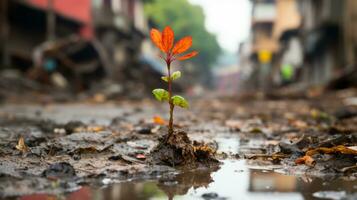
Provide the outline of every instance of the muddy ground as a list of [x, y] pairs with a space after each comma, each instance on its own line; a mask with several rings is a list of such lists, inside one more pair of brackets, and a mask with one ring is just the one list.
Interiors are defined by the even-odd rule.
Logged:
[[[209, 176], [202, 179], [199, 173], [208, 174], [205, 170], [212, 171], [219, 171], [220, 165], [208, 169], [203, 166], [198, 169], [188, 169], [178, 166], [157, 165], [147, 162], [151, 151], [157, 144], [160, 137], [166, 133], [167, 107], [148, 98], [143, 100], [117, 100], [100, 102], [91, 100], [67, 103], [49, 102], [38, 104], [36, 99], [18, 102], [6, 102], [0, 106], [0, 197], [10, 199], [35, 193], [56, 194], [67, 194], [87, 186], [98, 187], [117, 182], [139, 180], [157, 180], [166, 177], [175, 176], [179, 183], [173, 188], [159, 182], [158, 187], [165, 191], [168, 197], [187, 192], [188, 188], [204, 186], [212, 181]], [[326, 92], [318, 95], [301, 95], [288, 97], [280, 95], [263, 96], [259, 95], [249, 95], [241, 97], [216, 97], [191, 99], [191, 110], [176, 109], [175, 122], [176, 129], [187, 132], [191, 140], [203, 142], [216, 151], [216, 158], [223, 163], [227, 160], [245, 161], [250, 168], [269, 170], [285, 175], [312, 177], [327, 179], [349, 180], [356, 184], [357, 172], [357, 89]], [[192, 173], [192, 170], [199, 170], [188, 176], [189, 180], [184, 176], [180, 179], [180, 174]], [[356, 192], [344, 196], [351, 198], [356, 197]], [[207, 200], [216, 194], [207, 194]], [[229, 145], [233, 142], [240, 144], [235, 146]], [[189, 183], [180, 185], [180, 180]], [[352, 191], [356, 191], [356, 187], [352, 186]]]

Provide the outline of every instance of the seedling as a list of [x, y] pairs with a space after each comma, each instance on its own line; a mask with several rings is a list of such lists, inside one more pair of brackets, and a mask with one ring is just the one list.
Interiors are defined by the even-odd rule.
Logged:
[[196, 50], [186, 54], [182, 54], [192, 47], [192, 36], [187, 36], [181, 39], [174, 44], [174, 33], [172, 29], [168, 26], [164, 28], [162, 33], [156, 29], [152, 29], [150, 33], [151, 38], [152, 42], [164, 53], [159, 57], [165, 61], [167, 68], [167, 75], [160, 78], [168, 84], [168, 91], [164, 89], [159, 88], [152, 91], [155, 98], [159, 101], [163, 102], [168, 102], [169, 106], [169, 115], [170, 115], [168, 127], [168, 132], [169, 136], [174, 133], [173, 124], [173, 114], [175, 106], [178, 106], [184, 108], [188, 108], [189, 104], [185, 98], [181, 96], [172, 94], [172, 82], [180, 78], [182, 73], [179, 71], [171, 72], [171, 62], [178, 60], [185, 60], [194, 57], [199, 53]]

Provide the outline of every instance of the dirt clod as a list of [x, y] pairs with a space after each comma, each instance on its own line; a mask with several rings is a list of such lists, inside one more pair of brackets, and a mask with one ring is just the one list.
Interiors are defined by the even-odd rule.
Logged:
[[45, 170], [44, 170], [42, 174], [44, 177], [51, 178], [57, 178], [72, 177], [76, 175], [74, 168], [68, 163], [64, 162], [59, 162], [61, 163], [56, 163], [51, 165]]
[[208, 167], [212, 165], [216, 165], [220, 162], [214, 157], [214, 150], [206, 145], [197, 142], [193, 143], [191, 141], [187, 135], [187, 133], [183, 131], [177, 131], [170, 135], [166, 135], [159, 139], [159, 144], [155, 147], [151, 153], [149, 161], [154, 164], [162, 164], [172, 166], [178, 166], [193, 167], [203, 165]]

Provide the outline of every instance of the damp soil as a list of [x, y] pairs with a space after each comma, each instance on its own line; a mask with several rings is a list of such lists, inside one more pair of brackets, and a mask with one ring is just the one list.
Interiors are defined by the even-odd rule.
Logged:
[[[123, 100], [98, 104], [91, 102], [37, 104], [36, 102], [23, 104], [7, 103], [0, 106], [0, 198], [5, 199], [37, 199], [51, 197], [61, 199], [229, 199], [356, 199], [357, 161], [357, 105], [353, 100], [357, 95], [357, 90], [352, 89], [325, 94], [311, 98], [303, 97], [285, 98], [253, 96], [191, 100], [192, 110], [178, 110], [175, 117], [177, 134], [174, 139], [165, 139], [166, 126], [154, 120], [158, 115], [165, 120], [167, 109], [151, 100], [134, 101]], [[19, 139], [23, 138], [24, 144], [20, 144]], [[163, 145], [162, 141], [171, 141]]]

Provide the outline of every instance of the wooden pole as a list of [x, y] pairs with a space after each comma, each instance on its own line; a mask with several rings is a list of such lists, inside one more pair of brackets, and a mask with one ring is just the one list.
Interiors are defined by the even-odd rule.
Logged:
[[56, 19], [54, 7], [54, 0], [48, 0], [47, 18], [47, 40], [50, 41], [54, 41], [56, 38]]
[[9, 65], [8, 50], [7, 44], [8, 38], [8, 31], [9, 31], [7, 15], [8, 15], [8, 0], [1, 0], [0, 3], [0, 69], [5, 67]]

